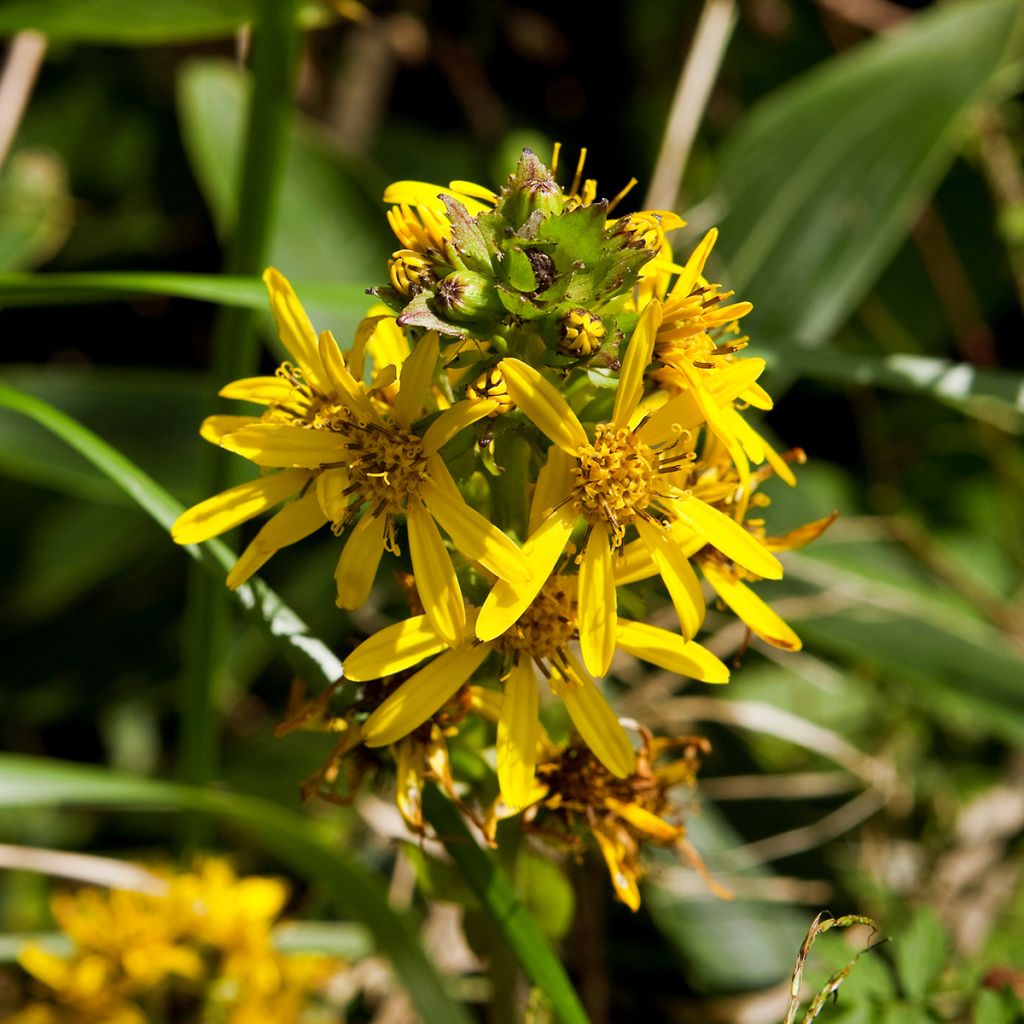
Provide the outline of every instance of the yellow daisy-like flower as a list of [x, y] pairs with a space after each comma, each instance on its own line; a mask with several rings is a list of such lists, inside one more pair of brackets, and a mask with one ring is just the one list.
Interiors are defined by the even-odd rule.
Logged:
[[[672, 541], [697, 566], [718, 597], [760, 639], [783, 650], [796, 651], [802, 646], [799, 636], [748, 584], [763, 578], [708, 544], [706, 538], [683, 523], [675, 523], [671, 530]], [[712, 442], [701, 461], [692, 468], [691, 491], [727, 515], [739, 515], [739, 524], [770, 555], [800, 548], [818, 538], [836, 518], [836, 513], [808, 523], [780, 536], [767, 536], [764, 519], [750, 517], [748, 507], [749, 489], [742, 484], [726, 453]], [[623, 584], [655, 576], [659, 570], [642, 543], [632, 542], [624, 547], [615, 565], [616, 577]], [[750, 477], [751, 490], [772, 472], [769, 466]], [[803, 453], [797, 450], [790, 455], [797, 461], [803, 461]], [[761, 505], [766, 504], [768, 499], [757, 493]]]
[[[563, 700], [577, 730], [609, 772], [621, 777], [633, 771], [633, 752], [629, 739], [589, 673], [571, 651], [578, 632], [576, 579], [557, 575], [549, 577], [524, 614], [501, 635], [486, 642], [466, 643], [454, 649], [432, 627], [426, 615], [414, 616], [381, 630], [358, 647], [344, 662], [345, 677], [360, 682], [405, 672], [429, 658], [434, 659], [407, 679], [373, 712], [362, 727], [362, 738], [370, 747], [393, 743], [414, 731], [472, 678], [491, 652], [500, 656], [504, 692], [497, 724], [497, 765], [502, 794], [509, 805], [519, 808], [530, 802], [538, 747], [541, 737], [537, 672], [546, 679], [552, 692]], [[619, 618], [615, 622], [615, 644], [626, 652], [665, 669], [707, 682], [727, 682], [729, 670], [705, 648], [672, 632], [643, 623]]]
[[[330, 331], [317, 336], [296, 297], [281, 276], [269, 271], [266, 279], [283, 341], [296, 362], [290, 391], [284, 396], [274, 378], [256, 378], [229, 386], [228, 396], [273, 402], [271, 415], [254, 419], [220, 436], [221, 446], [275, 472], [212, 497], [185, 512], [171, 529], [177, 543], [195, 543], [225, 532], [284, 500], [288, 503], [261, 528], [228, 577], [228, 586], [239, 586], [282, 547], [301, 539], [329, 522], [335, 534], [350, 530], [335, 572], [339, 607], [356, 608], [368, 597], [384, 549], [399, 553], [394, 524], [399, 514], [406, 517], [411, 558], [431, 620], [441, 633], [456, 643], [464, 632], [464, 605], [452, 561], [436, 524], [440, 524], [462, 554], [500, 577], [523, 583], [530, 576], [518, 547], [482, 515], [467, 506], [438, 453], [459, 431], [493, 412], [495, 402], [467, 400], [443, 411], [421, 435], [412, 426], [423, 413], [440, 352], [437, 334], [427, 333], [402, 365], [392, 407], [374, 401], [365, 386], [351, 374]], [[291, 421], [276, 414], [280, 407], [295, 413]], [[275, 381], [271, 396], [264, 390], [266, 381]]]
[[506, 358], [499, 364], [513, 401], [554, 444], [537, 484], [551, 512], [539, 521], [523, 549], [533, 580], [525, 585], [499, 580], [485, 602], [477, 622], [477, 637], [487, 642], [504, 633], [527, 610], [564, 551], [580, 518], [588, 530], [578, 562], [578, 631], [585, 666], [594, 676], [606, 674], [616, 645], [616, 585], [612, 552], [622, 546], [627, 529], [635, 529], [663, 578], [678, 615], [684, 638], [692, 639], [704, 618], [704, 603], [699, 584], [685, 553], [671, 540], [670, 527], [680, 521], [734, 561], [763, 577], [780, 578], [782, 566], [738, 523], [692, 493], [686, 483], [696, 430], [704, 420], [705, 405], [727, 406], [756, 379], [765, 364], [759, 360], [745, 360], [716, 374], [699, 402], [692, 389], [672, 399], [651, 415], [642, 405], [644, 372], [649, 364], [661, 318], [660, 303], [652, 302], [640, 317], [623, 361], [611, 421], [597, 424], [591, 438], [559, 391], [539, 371], [516, 359]]

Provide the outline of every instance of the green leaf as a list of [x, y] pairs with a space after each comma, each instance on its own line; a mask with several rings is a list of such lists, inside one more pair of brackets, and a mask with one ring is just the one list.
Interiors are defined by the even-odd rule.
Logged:
[[[147, 296], [170, 296], [264, 311], [268, 308], [266, 289], [260, 279], [253, 277], [193, 274], [170, 272], [102, 272], [35, 274], [0, 271], [0, 308], [118, 301]], [[361, 316], [368, 303], [364, 288], [355, 284], [291, 281], [302, 301], [339, 316], [354, 317]]]
[[1024, 410], [1024, 373], [980, 367], [921, 355], [895, 354], [883, 356], [866, 355], [835, 351], [819, 352], [781, 343], [766, 344], [759, 340], [750, 350], [751, 354], [765, 356], [771, 368], [795, 372], [800, 376], [847, 386], [868, 386], [927, 396], [961, 409], [973, 415], [1019, 431], [1024, 423], [1020, 415]]
[[55, 39], [129, 44], [182, 42], [230, 35], [252, 17], [253, 0], [147, 0], [143, 4], [130, 0], [8, 0], [0, 10], [0, 33], [9, 34], [28, 28], [36, 29]]
[[43, 262], [55, 254], [64, 243], [73, 222], [73, 204], [69, 189], [67, 168], [56, 154], [42, 150], [21, 150], [12, 154], [0, 177], [0, 271], [28, 268]]
[[561, 964], [534, 920], [520, 901], [511, 883], [491, 857], [481, 849], [469, 832], [454, 805], [432, 784], [424, 790], [424, 811], [452, 859], [491, 916], [493, 922], [530, 978], [547, 996], [557, 1019], [564, 1024], [587, 1024], [588, 1018]]
[[[270, 260], [289, 278], [357, 282], [362, 286], [380, 279], [387, 253], [384, 209], [380, 203], [384, 182], [374, 173], [338, 153], [315, 127], [296, 116], [289, 138], [283, 182], [271, 238]], [[196, 61], [187, 66], [180, 77], [178, 95], [179, 115], [188, 156], [221, 234], [228, 235], [235, 220], [243, 117], [250, 83], [234, 66], [218, 61]], [[344, 346], [344, 330], [336, 323], [327, 323], [315, 301], [308, 310], [315, 325], [332, 327]], [[361, 312], [373, 302], [365, 297]]]
[[998, 992], [990, 988], [983, 988], [978, 993], [975, 1000], [972, 1020], [973, 1024], [1014, 1024], [1020, 1019], [1021, 1003], [1011, 991]]
[[[9, 35], [25, 29], [35, 29], [56, 40], [124, 45], [143, 45], [191, 42], [230, 36], [252, 19], [255, 0], [89, 0], [6, 0], [0, 8], [0, 35]], [[327, 12], [310, 5], [304, 21], [313, 25], [324, 20]]]
[[1019, 10], [1018, 0], [979, 0], [969, 3], [944, 5], [912, 19], [900, 30], [875, 39], [829, 61], [767, 97], [744, 118], [722, 152], [718, 193], [708, 205], [721, 207], [719, 252], [728, 266], [727, 284], [755, 305], [748, 327], [757, 334], [791, 337], [812, 348], [831, 339], [891, 259], [921, 207], [947, 169], [960, 141], [959, 130], [970, 107], [982, 96], [1000, 65]]
[[950, 944], [945, 928], [935, 911], [931, 908], [922, 908], [916, 912], [902, 933], [893, 943], [893, 953], [898, 979], [905, 995], [916, 1002], [922, 1003], [928, 998], [949, 956]]
[[[100, 438], [54, 407], [0, 383], [0, 408], [7, 408], [33, 419], [62, 439], [106, 475], [166, 530], [183, 510], [182, 506], [145, 473]], [[328, 647], [310, 634], [306, 625], [273, 591], [258, 579], [233, 591], [235, 598], [247, 614], [264, 629], [295, 670], [312, 686], [318, 689], [342, 677], [341, 663]], [[225, 544], [210, 540], [202, 545], [190, 545], [184, 549], [212, 573], [223, 577], [234, 562], [234, 556]]]
[[113, 773], [100, 768], [45, 759], [0, 755], [0, 805], [8, 808], [82, 806], [102, 806], [154, 811], [190, 811], [206, 814], [224, 823], [236, 826], [302, 876], [322, 883], [337, 908], [364, 923], [403, 981], [412, 1001], [425, 1021], [469, 1024], [469, 1014], [447, 994], [444, 984], [416, 939], [414, 922], [390, 909], [381, 882], [352, 860], [337, 845], [320, 836], [310, 822], [267, 801], [235, 793], [193, 788]]

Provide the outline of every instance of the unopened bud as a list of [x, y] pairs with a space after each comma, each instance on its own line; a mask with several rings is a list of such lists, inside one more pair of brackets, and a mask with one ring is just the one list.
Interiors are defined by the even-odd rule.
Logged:
[[469, 321], [503, 313], [503, 308], [495, 293], [493, 282], [484, 276], [471, 271], [457, 271], [446, 276], [436, 285], [436, 296], [442, 312], [455, 320]]
[[510, 411], [514, 408], [514, 403], [508, 391], [507, 385], [498, 367], [494, 366], [479, 374], [466, 389], [466, 398], [473, 400], [494, 400], [501, 404], [489, 415], [494, 418]]
[[563, 351], [579, 357], [588, 357], [599, 349], [606, 335], [606, 330], [601, 318], [581, 307], [569, 311], [563, 318], [560, 328], [560, 337], [559, 346]]
[[389, 274], [392, 285], [397, 292], [404, 297], [409, 297], [429, 283], [431, 275], [431, 263], [422, 255], [410, 249], [403, 249], [394, 253], [388, 263]]

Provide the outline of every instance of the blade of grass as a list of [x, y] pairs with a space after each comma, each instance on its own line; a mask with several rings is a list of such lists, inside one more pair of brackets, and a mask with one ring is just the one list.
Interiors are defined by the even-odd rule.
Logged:
[[[241, 275], [214, 275], [168, 272], [116, 272], [46, 273], [0, 272], [0, 309], [42, 305], [100, 303], [151, 296], [177, 297], [259, 310], [267, 309], [266, 291], [258, 277]], [[363, 315], [367, 306], [366, 289], [351, 284], [324, 282], [291, 283], [304, 301], [347, 315]]]
[[[259, 0], [253, 54], [254, 85], [250, 100], [239, 193], [238, 219], [226, 253], [225, 270], [227, 274], [252, 274], [261, 271], [266, 258], [283, 174], [287, 128], [292, 105], [291, 88], [298, 47], [297, 0]], [[231, 626], [225, 589], [198, 567], [192, 567], [189, 580], [179, 698], [181, 732], [178, 754], [178, 776], [187, 783], [202, 787], [217, 775], [219, 756], [219, 717], [215, 694], [217, 677], [224, 665]], [[254, 374], [259, 366], [259, 345], [253, 329], [254, 310], [236, 306], [220, 307], [214, 327], [211, 363], [211, 390], [228, 381]], [[233, 467], [210, 448], [199, 469], [207, 493], [216, 493], [232, 483]], [[182, 838], [186, 847], [202, 844], [202, 823], [193, 815], [183, 817]]]
[[534, 920], [519, 899], [511, 882], [488, 854], [475, 842], [454, 805], [432, 785], [424, 790], [423, 807], [428, 819], [464, 878], [475, 892], [527, 975], [549, 1000], [556, 1018], [564, 1024], [587, 1024], [588, 1018], [562, 965]]
[[102, 806], [154, 811], [183, 810], [236, 826], [298, 874], [323, 885], [337, 908], [366, 924], [381, 950], [388, 955], [423, 1020], [443, 1024], [470, 1024], [467, 1011], [449, 996], [442, 980], [415, 937], [418, 928], [408, 915], [400, 915], [389, 907], [381, 882], [320, 834], [309, 821], [269, 802], [242, 794], [190, 787], [113, 773], [105, 769], [45, 759], [0, 754], [0, 807], [26, 807]]
[[[30, 418], [62, 439], [110, 479], [166, 530], [185, 508], [122, 454], [70, 417], [43, 401], [0, 383], [0, 405]], [[271, 639], [295, 671], [313, 688], [320, 689], [342, 677], [341, 663], [325, 644], [311, 635], [305, 623], [270, 587], [255, 579], [231, 593], [242, 608]], [[236, 557], [225, 543], [215, 540], [184, 548], [221, 586]]]

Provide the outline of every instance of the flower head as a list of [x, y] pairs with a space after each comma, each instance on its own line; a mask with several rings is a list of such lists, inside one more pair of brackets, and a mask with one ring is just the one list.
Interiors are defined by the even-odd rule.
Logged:
[[438, 529], [439, 523], [462, 554], [500, 577], [524, 580], [529, 576], [517, 547], [482, 515], [466, 504], [438, 453], [460, 431], [495, 410], [492, 401], [464, 401], [445, 410], [424, 429], [413, 424], [423, 416], [440, 355], [437, 334], [426, 334], [402, 364], [391, 404], [351, 374], [330, 331], [317, 338], [295, 295], [281, 276], [270, 270], [266, 278], [282, 340], [296, 361], [276, 377], [237, 382], [222, 393], [268, 404], [263, 417], [217, 425], [219, 445], [272, 472], [253, 482], [234, 487], [187, 510], [171, 528], [177, 543], [194, 543], [222, 533], [285, 499], [288, 503], [261, 528], [228, 577], [229, 586], [239, 586], [280, 549], [329, 524], [335, 535], [347, 535], [335, 572], [338, 606], [355, 609], [368, 597], [384, 550], [399, 554], [396, 524], [404, 516], [412, 560], [433, 624], [453, 642], [462, 636], [465, 619], [461, 591], [449, 553]]
[[[689, 485], [688, 469], [693, 460], [697, 428], [703, 423], [702, 406], [688, 390], [652, 412], [642, 405], [644, 379], [661, 319], [660, 304], [653, 300], [642, 313], [623, 361], [611, 418], [587, 431], [559, 391], [540, 371], [515, 358], [502, 360], [500, 367], [515, 404], [552, 443], [543, 477], [536, 487], [549, 503], [523, 549], [533, 575], [528, 584], [497, 583], [484, 604], [477, 623], [477, 636], [488, 641], [501, 634], [524, 613], [564, 552], [580, 519], [586, 528], [577, 564], [579, 634], [584, 664], [595, 676], [607, 673], [616, 643], [616, 584], [612, 555], [623, 546], [628, 532], [635, 532], [662, 576], [676, 610], [684, 637], [691, 640], [704, 618], [703, 596], [687, 556], [671, 538], [672, 526], [679, 522], [736, 562], [763, 577], [779, 578], [781, 565], [734, 520], [697, 496]], [[764, 364], [758, 360], [747, 360], [716, 375], [702, 400], [717, 406], [727, 405], [758, 376]]]

